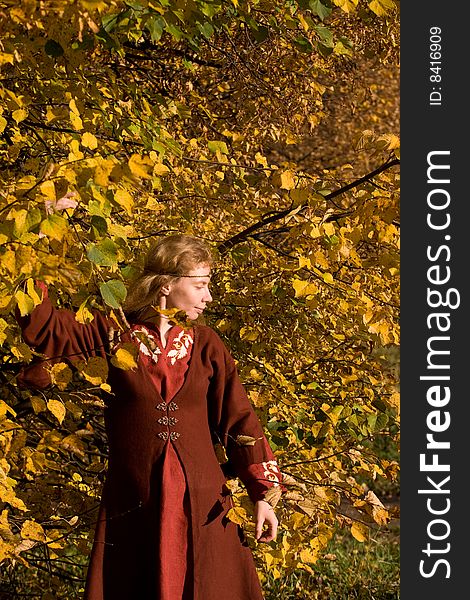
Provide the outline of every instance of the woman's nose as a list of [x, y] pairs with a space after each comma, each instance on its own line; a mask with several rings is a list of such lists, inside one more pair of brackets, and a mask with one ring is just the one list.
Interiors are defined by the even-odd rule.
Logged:
[[207, 302], [212, 302], [213, 299], [211, 294], [209, 290], [206, 290], [205, 297], [204, 295], [204, 300], [207, 304]]

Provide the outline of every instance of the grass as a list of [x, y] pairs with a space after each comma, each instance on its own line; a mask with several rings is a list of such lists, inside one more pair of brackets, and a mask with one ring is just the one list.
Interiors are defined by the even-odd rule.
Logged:
[[266, 600], [398, 600], [400, 596], [400, 579], [399, 570], [400, 552], [398, 527], [390, 527], [386, 530], [378, 530], [372, 531], [367, 541], [360, 543], [347, 532], [339, 531], [330, 543], [327, 554], [312, 567], [316, 574], [312, 575], [302, 570], [297, 571], [286, 577], [275, 580], [269, 579], [264, 585]]

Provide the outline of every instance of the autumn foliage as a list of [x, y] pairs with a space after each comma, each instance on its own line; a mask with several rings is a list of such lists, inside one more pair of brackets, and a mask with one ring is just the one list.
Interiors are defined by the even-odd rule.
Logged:
[[[71, 598], [81, 590], [106, 463], [106, 442], [102, 417], [102, 389], [107, 390], [107, 362], [97, 358], [72, 366], [58, 357], [49, 370], [53, 385], [37, 391], [17, 384], [22, 368], [42, 360], [22, 339], [14, 316], [16, 307], [26, 316], [42, 299], [35, 281], [46, 281], [56, 306], [74, 309], [78, 322], [89, 322], [96, 307], [122, 320], [120, 307], [148, 244], [165, 233], [186, 232], [207, 239], [218, 256], [207, 323], [219, 332], [237, 359], [240, 375], [274, 450], [289, 490], [281, 499], [272, 495], [281, 524], [277, 542], [265, 545], [255, 543], [250, 502], [239, 480], [228, 480], [237, 505], [230, 517], [245, 526], [262, 578], [283, 576], [299, 569], [311, 572], [337, 525], [350, 527], [355, 538], [365, 540], [369, 525], [385, 526], [391, 518], [380, 492], [398, 478], [399, 408], [396, 357], [399, 340], [399, 139], [391, 88], [398, 61], [398, 6], [394, 0], [178, 0], [82, 0], [74, 2], [27, 0], [0, 3], [3, 36], [0, 45], [0, 274], [0, 350], [2, 359], [0, 413], [0, 557], [3, 580], [16, 592], [46, 590], [50, 598]], [[133, 367], [132, 348], [113, 358], [124, 369]], [[360, 76], [374, 71], [374, 84]], [[224, 449], [215, 448], [222, 463]]]

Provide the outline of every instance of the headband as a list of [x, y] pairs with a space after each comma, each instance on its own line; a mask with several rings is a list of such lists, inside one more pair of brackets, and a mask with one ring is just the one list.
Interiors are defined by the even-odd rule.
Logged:
[[196, 275], [182, 275], [175, 273], [157, 273], [153, 272], [150, 274], [160, 276], [166, 276], [181, 277], [194, 278], [211, 277], [211, 275], [210, 274]]

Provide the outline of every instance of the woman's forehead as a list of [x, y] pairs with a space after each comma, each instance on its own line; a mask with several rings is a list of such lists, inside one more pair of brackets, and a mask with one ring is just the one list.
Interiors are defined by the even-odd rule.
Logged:
[[209, 265], [198, 265], [193, 269], [189, 270], [183, 277], [196, 278], [209, 278], [210, 280], [211, 274], [211, 269]]

